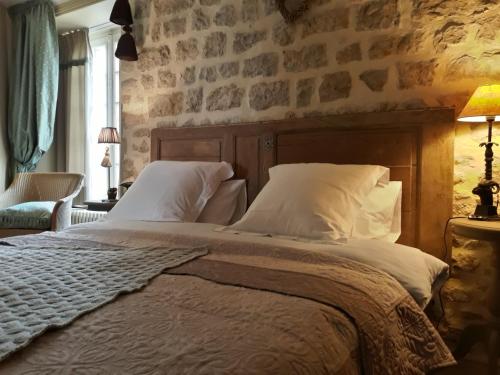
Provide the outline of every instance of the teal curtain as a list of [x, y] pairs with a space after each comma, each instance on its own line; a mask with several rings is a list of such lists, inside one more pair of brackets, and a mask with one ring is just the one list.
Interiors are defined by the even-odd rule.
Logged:
[[12, 57], [10, 62], [8, 128], [8, 134], [13, 164], [15, 172], [33, 171], [41, 157], [47, 152], [53, 141], [55, 115], [57, 99], [59, 64], [58, 40], [55, 22], [55, 12], [53, 4], [48, 0], [34, 0], [8, 8], [11, 19]]

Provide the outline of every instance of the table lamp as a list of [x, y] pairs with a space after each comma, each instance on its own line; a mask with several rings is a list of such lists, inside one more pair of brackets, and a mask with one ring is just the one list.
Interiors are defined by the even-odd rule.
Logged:
[[494, 203], [493, 199], [493, 195], [499, 193], [500, 186], [492, 177], [492, 165], [494, 158], [493, 145], [497, 145], [492, 140], [492, 133], [493, 123], [500, 120], [500, 84], [478, 87], [458, 117], [458, 121], [477, 123], [488, 122], [488, 141], [480, 144], [480, 147], [485, 147], [485, 176], [473, 190], [472, 192], [480, 197], [480, 203], [476, 207], [474, 214], [470, 215], [468, 219], [483, 220], [496, 220], [500, 219], [497, 213], [497, 207]]
[[[120, 144], [120, 137], [116, 128], [112, 127], [103, 127], [100, 132], [98, 138], [98, 144]], [[110, 151], [109, 147], [106, 147], [104, 157], [101, 163], [101, 167], [107, 168], [108, 172], [108, 193], [107, 191], [108, 200], [111, 201], [116, 200], [117, 190], [116, 188], [111, 188], [111, 171], [112, 163], [111, 158]]]

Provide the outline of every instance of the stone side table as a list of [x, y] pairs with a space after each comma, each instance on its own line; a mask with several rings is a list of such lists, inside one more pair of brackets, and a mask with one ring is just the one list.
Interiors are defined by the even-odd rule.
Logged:
[[466, 326], [463, 332], [454, 354], [456, 359], [461, 359], [468, 353], [474, 344], [481, 341], [485, 342], [488, 348], [488, 375], [497, 374], [498, 367], [497, 362], [500, 349], [500, 271], [500, 231], [500, 221], [476, 221], [463, 218], [451, 220], [452, 229], [455, 234], [472, 239], [486, 241], [490, 243], [494, 251], [496, 275], [490, 287], [489, 306], [488, 305], [491, 316], [489, 323]]

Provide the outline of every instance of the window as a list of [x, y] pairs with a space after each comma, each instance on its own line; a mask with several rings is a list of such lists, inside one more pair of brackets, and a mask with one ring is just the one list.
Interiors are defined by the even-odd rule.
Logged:
[[116, 144], [109, 145], [103, 144], [98, 144], [98, 136], [102, 127], [116, 127], [121, 135], [120, 122], [120, 111], [119, 60], [113, 56], [120, 33], [119, 29], [115, 31], [109, 31], [90, 34], [90, 42], [92, 50], [92, 62], [89, 87], [89, 101], [90, 119], [87, 130], [86, 154], [87, 156], [86, 171], [88, 188], [86, 199], [91, 200], [105, 199], [108, 187], [108, 169], [101, 166], [101, 162], [104, 156], [106, 147], [110, 148], [112, 166], [109, 170], [110, 187], [115, 187], [119, 184], [120, 164], [120, 145]]

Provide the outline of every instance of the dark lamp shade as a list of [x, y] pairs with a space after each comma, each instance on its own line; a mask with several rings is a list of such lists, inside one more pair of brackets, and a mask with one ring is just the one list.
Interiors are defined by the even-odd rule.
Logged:
[[131, 25], [133, 24], [133, 20], [132, 15], [131, 8], [128, 0], [116, 0], [111, 13], [110, 17], [110, 21], [120, 26]]
[[138, 61], [138, 56], [135, 41], [132, 35], [127, 31], [126, 31], [120, 38], [117, 44], [117, 49], [116, 47], [115, 55], [118, 59], [128, 61]]
[[100, 133], [98, 137], [98, 143], [100, 144], [104, 143], [105, 144], [119, 144], [120, 142], [120, 137], [118, 132], [116, 128], [112, 127], [103, 127], [100, 132]]

